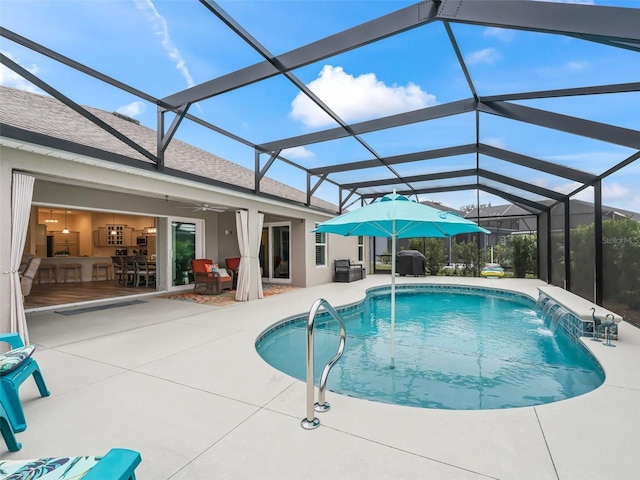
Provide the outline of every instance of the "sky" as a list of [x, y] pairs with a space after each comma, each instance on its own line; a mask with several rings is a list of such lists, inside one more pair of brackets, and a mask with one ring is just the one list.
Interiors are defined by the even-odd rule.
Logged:
[[[5, 28], [138, 89], [161, 98], [263, 60], [227, 28], [197, 0], [1, 0], [0, 23]], [[470, 91], [442, 25], [438, 22], [298, 69], [293, 73], [345, 121], [355, 122], [470, 98]], [[637, 53], [567, 37], [504, 29], [450, 24], [480, 96], [592, 85], [637, 82], [640, 78], [640, 63]], [[275, 1], [236, 0], [217, 3], [271, 53], [277, 55], [416, 3], [403, 0], [334, 1], [306, 0]], [[256, 144], [331, 128], [337, 124], [288, 81], [280, 76], [197, 103], [188, 112]], [[636, 152], [631, 149], [482, 114], [480, 140], [484, 143], [589, 172], [599, 174]], [[101, 82], [0, 37], [0, 51], [78, 103], [134, 117], [150, 128], [156, 129], [156, 106]], [[363, 139], [384, 157], [475, 142], [474, 114], [463, 115], [363, 135]], [[631, 93], [515, 102], [524, 105], [640, 131], [640, 92]], [[372, 158], [362, 145], [350, 139], [297, 147], [282, 153], [307, 169]], [[190, 122], [183, 122], [176, 137], [253, 170], [254, 150]], [[636, 162], [603, 182], [603, 204], [640, 212], [640, 161]], [[481, 168], [565, 193], [578, 186], [571, 181], [487, 157], [481, 159]], [[466, 155], [394, 166], [399, 175], [408, 175], [475, 167], [475, 156]], [[505, 199], [474, 191], [423, 195], [453, 208], [471, 204], [505, 204]], [[267, 174], [303, 190], [307, 182], [305, 173], [279, 162]], [[390, 177], [388, 169], [382, 168], [336, 174], [336, 182], [352, 182]], [[38, 89], [1, 65], [0, 84], [30, 91]], [[640, 0], [593, 0], [572, 2], [640, 9]], [[337, 189], [325, 181], [315, 194], [337, 204]], [[593, 193], [586, 189], [576, 197], [593, 202]], [[464, 178], [435, 182], [443, 186], [464, 182]]]

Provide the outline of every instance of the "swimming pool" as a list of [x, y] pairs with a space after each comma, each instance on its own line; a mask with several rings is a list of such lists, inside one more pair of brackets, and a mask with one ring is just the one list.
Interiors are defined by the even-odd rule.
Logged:
[[[340, 310], [347, 330], [345, 354], [331, 370], [327, 390], [360, 398], [415, 407], [466, 410], [509, 408], [544, 404], [584, 394], [600, 386], [604, 380], [603, 370], [585, 348], [560, 329], [552, 333], [536, 310], [534, 301], [527, 296], [488, 288], [423, 285], [396, 287], [395, 369], [390, 369], [390, 299], [388, 287], [371, 289], [362, 303]], [[263, 333], [256, 342], [256, 349], [266, 362], [285, 373], [306, 381], [306, 315], [286, 320]], [[316, 385], [324, 364], [336, 353], [340, 327], [327, 315], [319, 315], [316, 321], [315, 340]]]

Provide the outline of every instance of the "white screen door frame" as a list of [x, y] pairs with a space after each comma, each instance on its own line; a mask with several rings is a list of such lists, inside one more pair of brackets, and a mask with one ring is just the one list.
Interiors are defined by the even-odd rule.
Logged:
[[263, 278], [270, 283], [274, 283], [291, 284], [291, 222], [286, 222], [279, 222], [265, 223], [263, 227], [263, 232], [267, 232], [267, 236], [268, 240], [264, 250], [267, 256], [263, 261]]
[[193, 289], [193, 277], [190, 273], [190, 260], [194, 258], [204, 258], [205, 246], [205, 238], [204, 231], [205, 221], [202, 219], [172, 216], [167, 218], [167, 262], [169, 278], [168, 285], [168, 291], [181, 291]]

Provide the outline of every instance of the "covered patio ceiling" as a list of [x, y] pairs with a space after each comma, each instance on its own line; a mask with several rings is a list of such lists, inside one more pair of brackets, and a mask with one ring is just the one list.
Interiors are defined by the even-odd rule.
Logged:
[[[620, 112], [638, 111], [640, 104], [640, 9], [534, 1], [428, 0], [406, 6], [275, 55], [244, 24], [212, 0], [200, 0], [199, 10], [217, 29], [224, 28], [252, 52], [254, 61], [186, 89], [163, 95], [147, 93], [160, 90], [150, 82], [143, 91], [2, 26], [0, 36], [156, 107], [157, 151], [150, 152], [97, 118], [59, 88], [1, 53], [1, 63], [138, 151], [162, 171], [165, 151], [172, 139], [194, 125], [211, 135], [243, 146], [242, 160], [226, 157], [235, 162], [253, 164], [256, 194], [261, 195], [260, 182], [265, 175], [281, 177], [285, 169], [296, 171], [297, 187], [306, 192], [308, 206], [312, 196], [320, 194], [343, 210], [359, 202], [366, 203], [390, 191], [418, 197], [436, 193], [475, 190], [494, 195], [534, 213], [549, 211], [549, 201], [561, 202], [602, 181], [640, 158], [640, 116], [625, 122]], [[420, 106], [406, 106], [398, 112], [354, 120], [313, 85], [312, 76], [329, 65], [357, 64], [359, 52], [377, 50], [376, 62], [406, 62], [407, 51], [413, 51], [413, 65], [398, 64], [398, 70], [409, 68], [415, 82], [426, 84], [437, 96]], [[277, 128], [247, 134], [224, 115], [238, 98], [256, 98], [253, 122], [277, 122], [278, 109], [265, 99], [274, 94], [275, 86], [288, 90], [287, 102], [302, 95], [315, 104], [326, 120], [295, 134], [283, 126], [279, 137]], [[581, 75], [582, 83], [575, 84], [575, 76], [564, 75], [561, 68], [548, 74], [537, 90], [523, 89], [520, 75], [530, 75], [526, 48], [545, 49], [558, 65], [569, 58], [589, 58], [591, 50], [610, 51], [611, 68], [601, 68], [597, 75]], [[489, 35], [509, 35], [517, 31], [522, 50], [519, 58], [510, 57], [511, 67], [501, 70], [485, 62], [481, 67], [474, 56], [476, 44]], [[452, 93], [440, 93], [438, 84], [427, 81], [446, 77], [456, 87]], [[592, 163], [581, 162], [581, 154], [594, 151], [607, 152]], [[312, 161], [295, 154], [301, 150], [315, 152]], [[213, 140], [202, 147], [218, 154]], [[238, 18], [245, 18], [252, 13], [239, 11]], [[314, 2], [304, 2], [313, 14]], [[376, 64], [362, 68], [376, 71]]]

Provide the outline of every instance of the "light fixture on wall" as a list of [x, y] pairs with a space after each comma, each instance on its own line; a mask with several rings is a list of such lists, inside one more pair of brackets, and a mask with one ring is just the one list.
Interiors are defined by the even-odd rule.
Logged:
[[113, 236], [117, 235], [117, 233], [115, 225], [115, 214], [113, 214], [112, 219], [112, 227], [110, 233], [110, 235], [114, 235]]
[[62, 231], [63, 234], [69, 234], [70, 232], [68, 228], [67, 227], [67, 211], [65, 211], [65, 225], [63, 230]]
[[155, 217], [153, 218], [154, 224], [152, 227], [145, 227], [144, 229], [144, 233], [148, 235], [154, 235], [157, 233], [157, 229], [155, 225]]
[[58, 220], [53, 218], [53, 210], [50, 210], [50, 218], [46, 218], [45, 221], [45, 223], [49, 224], [49, 223], [53, 224], [54, 223], [58, 223]]

